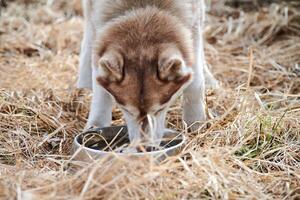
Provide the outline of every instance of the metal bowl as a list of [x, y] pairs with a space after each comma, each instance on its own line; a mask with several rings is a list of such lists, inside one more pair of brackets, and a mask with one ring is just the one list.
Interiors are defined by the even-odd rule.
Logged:
[[127, 127], [125, 126], [112, 126], [114, 127], [109, 127], [93, 129], [84, 132], [76, 136], [73, 143], [73, 153], [75, 160], [85, 161], [89, 161], [98, 159], [109, 155], [127, 157], [151, 157], [155, 158], [160, 161], [164, 159], [169, 156], [173, 156], [179, 153], [183, 147], [185, 143], [185, 138], [183, 134], [176, 132], [171, 132], [164, 134], [167, 135], [163, 138], [159, 148], [141, 146], [136, 152], [122, 151], [127, 148], [130, 143], [129, 141]]

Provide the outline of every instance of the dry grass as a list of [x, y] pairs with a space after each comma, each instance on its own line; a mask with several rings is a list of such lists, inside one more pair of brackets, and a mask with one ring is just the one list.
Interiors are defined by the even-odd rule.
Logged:
[[[300, 22], [300, 11], [294, 8], [274, 5], [256, 12], [244, 13], [224, 7], [211, 10], [205, 35], [207, 40], [206, 49], [207, 59], [217, 77], [223, 84], [222, 90], [208, 91], [207, 101], [208, 111], [211, 118], [197, 133], [184, 133], [189, 137], [188, 144], [182, 154], [177, 157], [171, 158], [157, 166], [146, 160], [103, 159], [92, 163], [83, 163], [72, 160], [69, 154], [72, 140], [85, 124], [91, 95], [86, 91], [77, 91], [75, 87], [79, 48], [83, 22], [78, 3], [71, 2], [49, 6], [39, 2], [29, 4], [10, 2], [7, 8], [1, 11], [0, 28], [0, 131], [0, 199], [201, 199], [300, 199]], [[168, 118], [169, 126], [183, 131], [181, 123], [181, 107], [178, 103], [171, 107]], [[123, 123], [120, 112], [114, 110], [114, 124]]]

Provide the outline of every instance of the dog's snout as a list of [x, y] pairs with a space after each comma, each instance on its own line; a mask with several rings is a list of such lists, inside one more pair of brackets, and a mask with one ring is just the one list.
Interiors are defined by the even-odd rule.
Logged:
[[146, 130], [148, 126], [148, 120], [146, 116], [142, 118], [141, 117], [140, 123], [142, 131], [146, 132]]

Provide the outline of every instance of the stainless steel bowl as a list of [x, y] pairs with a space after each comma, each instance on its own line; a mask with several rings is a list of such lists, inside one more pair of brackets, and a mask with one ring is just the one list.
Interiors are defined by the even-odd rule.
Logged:
[[100, 128], [89, 130], [80, 134], [75, 137], [73, 144], [73, 153], [75, 160], [85, 161], [89, 161], [98, 159], [109, 155], [113, 156], [130, 157], [152, 157], [160, 161], [164, 159], [169, 156], [173, 156], [179, 153], [182, 149], [185, 143], [185, 138], [183, 134], [175, 132], [166, 133], [160, 145], [160, 148], [143, 147], [137, 152], [122, 152], [129, 144], [129, 140], [126, 126], [115, 126], [111, 127]]

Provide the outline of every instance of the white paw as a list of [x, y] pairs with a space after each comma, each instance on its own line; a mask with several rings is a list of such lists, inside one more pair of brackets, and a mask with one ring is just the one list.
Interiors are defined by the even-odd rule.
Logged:
[[108, 126], [98, 121], [88, 121], [85, 127], [84, 126], [84, 130], [87, 130], [95, 128], [100, 128]]
[[200, 114], [200, 110], [199, 113], [189, 114], [186, 113], [184, 116], [184, 120], [187, 126], [187, 128], [191, 130], [192, 131], [196, 131], [200, 129], [205, 121], [206, 121], [206, 115], [204, 114]]

